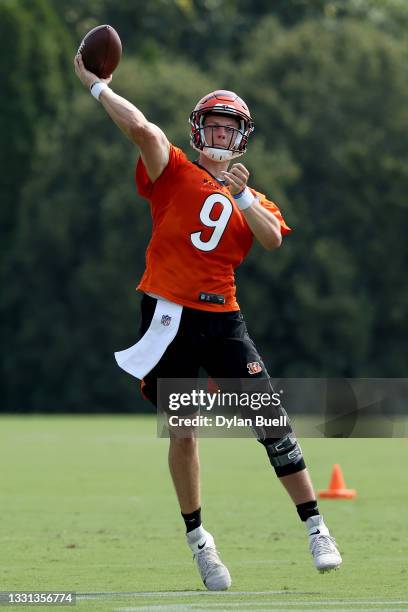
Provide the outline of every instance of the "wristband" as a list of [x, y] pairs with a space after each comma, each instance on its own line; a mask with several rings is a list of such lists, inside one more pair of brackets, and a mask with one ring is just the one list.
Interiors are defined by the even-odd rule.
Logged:
[[238, 194], [234, 196], [234, 200], [235, 199], [238, 206], [241, 211], [245, 210], [251, 206], [254, 202], [256, 198], [253, 195], [249, 188], [246, 185], [245, 189]]
[[95, 99], [99, 101], [99, 98], [102, 91], [108, 88], [108, 85], [105, 83], [96, 81], [90, 85], [90, 91], [92, 95]]

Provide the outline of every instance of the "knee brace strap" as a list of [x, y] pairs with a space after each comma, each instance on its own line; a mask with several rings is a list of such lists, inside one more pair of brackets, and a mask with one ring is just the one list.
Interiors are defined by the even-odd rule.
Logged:
[[299, 471], [305, 468], [301, 447], [298, 443], [296, 437], [292, 432], [281, 439], [267, 438], [257, 440], [265, 446], [270, 462], [279, 476], [285, 475]]

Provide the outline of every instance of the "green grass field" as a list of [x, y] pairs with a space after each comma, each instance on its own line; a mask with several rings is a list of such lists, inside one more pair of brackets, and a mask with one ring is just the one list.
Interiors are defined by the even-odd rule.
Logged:
[[204, 526], [215, 535], [217, 546], [232, 575], [233, 585], [228, 593], [209, 593], [203, 588], [184, 539], [184, 529], [167, 469], [167, 440], [157, 439], [155, 418], [143, 417], [50, 417], [0, 417], [0, 591], [72, 590], [78, 593], [76, 610], [125, 611], [249, 610], [260, 611], [305, 610], [408, 610], [408, 478], [407, 474], [408, 446], [406, 439], [302, 440], [302, 446], [317, 489], [327, 487], [333, 462], [341, 464], [347, 485], [359, 491], [355, 501], [320, 501], [320, 508], [339, 544], [344, 562], [340, 571], [319, 575], [312, 564], [304, 527], [268, 463], [264, 449], [252, 439], [201, 440]]

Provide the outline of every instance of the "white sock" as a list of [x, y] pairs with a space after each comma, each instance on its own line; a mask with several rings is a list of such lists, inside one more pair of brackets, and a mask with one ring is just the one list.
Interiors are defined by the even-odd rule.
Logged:
[[191, 531], [186, 534], [187, 535], [187, 539], [189, 543], [194, 543], [199, 540], [203, 538], [206, 534], [207, 533], [201, 524], [200, 526]]
[[306, 528], [308, 532], [309, 536], [318, 535], [318, 534], [325, 535], [329, 535], [329, 531], [327, 527], [324, 522], [323, 518], [320, 514], [309, 518], [305, 522]]

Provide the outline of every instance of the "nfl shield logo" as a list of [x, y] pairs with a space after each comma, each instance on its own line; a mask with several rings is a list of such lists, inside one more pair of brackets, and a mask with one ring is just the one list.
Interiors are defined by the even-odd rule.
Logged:
[[161, 324], [165, 326], [169, 326], [169, 325], [171, 321], [171, 317], [168, 315], [162, 315], [161, 322]]

